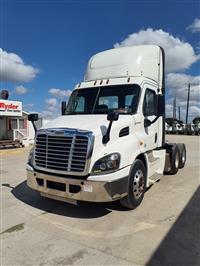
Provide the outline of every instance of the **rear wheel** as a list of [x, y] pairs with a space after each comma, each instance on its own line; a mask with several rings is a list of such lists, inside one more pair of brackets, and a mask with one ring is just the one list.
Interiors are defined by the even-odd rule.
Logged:
[[139, 206], [143, 199], [146, 188], [146, 170], [144, 165], [142, 161], [137, 159], [136, 159], [133, 165], [131, 173], [129, 177], [128, 190], [128, 195], [120, 200], [121, 205], [125, 207], [130, 209], [134, 209], [138, 206]]
[[179, 169], [183, 168], [186, 162], [186, 149], [185, 144], [181, 143], [178, 143], [177, 146], [178, 147], [180, 156], [179, 161]]
[[170, 174], [172, 174], [173, 175], [177, 173], [179, 168], [180, 154], [179, 150], [177, 146], [178, 145], [175, 145], [170, 155], [170, 159], [171, 167]]

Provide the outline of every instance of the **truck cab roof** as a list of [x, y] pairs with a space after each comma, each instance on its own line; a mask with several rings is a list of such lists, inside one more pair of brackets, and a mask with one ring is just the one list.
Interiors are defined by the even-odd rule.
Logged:
[[162, 48], [158, 46], [154, 45], [137, 45], [139, 46], [134, 46], [118, 48], [112, 49], [98, 53], [89, 60], [84, 79], [85, 82], [98, 80], [105, 79], [128, 77], [136, 77], [147, 78], [157, 83], [159, 88], [163, 88], [164, 70], [164, 54]]

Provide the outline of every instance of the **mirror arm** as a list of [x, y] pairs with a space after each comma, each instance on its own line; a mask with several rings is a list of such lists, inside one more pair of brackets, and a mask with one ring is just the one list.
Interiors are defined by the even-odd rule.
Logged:
[[102, 143], [105, 144], [109, 142], [110, 138], [110, 133], [113, 121], [109, 121], [111, 122], [109, 123], [107, 131], [105, 135], [104, 135], [102, 139]]
[[37, 132], [37, 128], [34, 121], [31, 121], [32, 124], [34, 129], [35, 133]]

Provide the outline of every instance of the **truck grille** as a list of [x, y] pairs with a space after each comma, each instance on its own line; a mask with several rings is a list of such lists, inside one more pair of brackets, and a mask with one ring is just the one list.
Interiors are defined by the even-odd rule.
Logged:
[[71, 173], [81, 173], [85, 172], [87, 160], [89, 139], [88, 136], [83, 135], [71, 134], [65, 136], [61, 136], [58, 134], [53, 135], [49, 134], [39, 133], [36, 138], [35, 149], [35, 164], [36, 168], [41, 169], [48, 169], [49, 172], [64, 173], [64, 174]]

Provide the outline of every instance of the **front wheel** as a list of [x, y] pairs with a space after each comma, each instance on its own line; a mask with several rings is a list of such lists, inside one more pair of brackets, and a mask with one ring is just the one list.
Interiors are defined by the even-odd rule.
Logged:
[[128, 188], [128, 195], [120, 200], [121, 205], [125, 207], [130, 209], [134, 209], [138, 206], [139, 206], [143, 199], [146, 188], [146, 170], [144, 165], [142, 161], [137, 159], [136, 159], [133, 165], [132, 170], [129, 177]]

